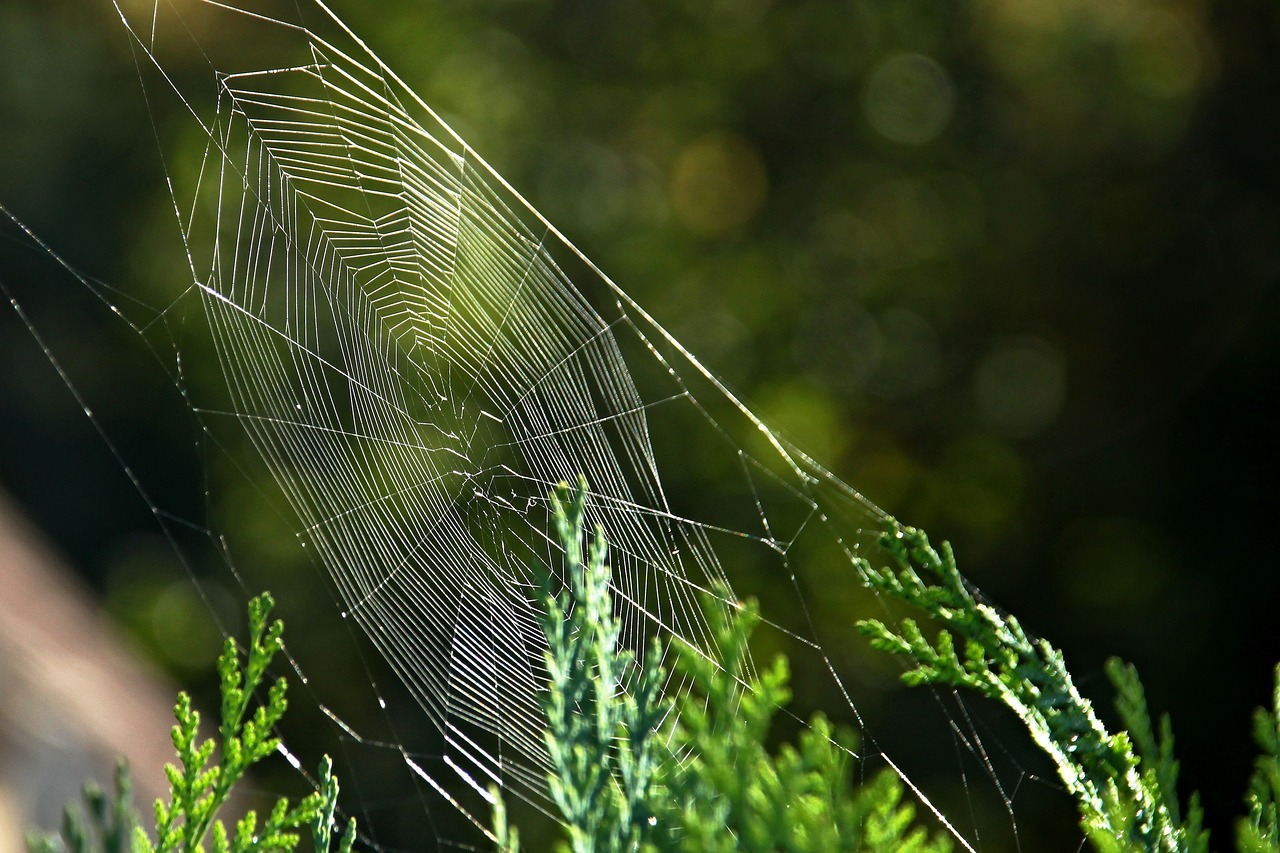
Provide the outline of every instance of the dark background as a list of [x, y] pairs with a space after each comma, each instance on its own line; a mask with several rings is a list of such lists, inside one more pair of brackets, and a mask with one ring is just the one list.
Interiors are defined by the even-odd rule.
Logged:
[[[887, 511], [954, 543], [964, 571], [996, 601], [1063, 648], [1086, 693], [1108, 706], [1102, 660], [1115, 653], [1139, 665], [1153, 709], [1172, 713], [1186, 787], [1201, 789], [1219, 846], [1225, 846], [1252, 760], [1248, 713], [1268, 699], [1271, 667], [1280, 658], [1272, 493], [1280, 225], [1280, 13], [1273, 3], [991, 0], [987, 2], [478, 2], [338, 4], [350, 24], [533, 204], [775, 425]], [[81, 272], [123, 288], [183, 275], [159, 155], [201, 145], [180, 112], [141, 99], [132, 50], [109, 4], [0, 1], [0, 201]], [[238, 592], [216, 580], [216, 555], [191, 558], [208, 603], [200, 601], [124, 474], [13, 310], [0, 313], [0, 481], [74, 560], [143, 647], [191, 681], [206, 681], [220, 635], [206, 609], [233, 620]], [[0, 273], [157, 506], [218, 526], [263, 531], [235, 560], [279, 564], [271, 586], [281, 600], [305, 601], [314, 574], [295, 573], [249, 497], [194, 445], [182, 404], [135, 335], [5, 224]], [[1023, 849], [1076, 849], [1065, 802], [1025, 806], [1014, 797]], [[185, 12], [199, 38], [226, 50], [237, 38], [196, 5]], [[201, 74], [200, 58], [175, 56], [174, 68]], [[894, 694], [884, 707], [909, 710], [916, 699]], [[996, 717], [999, 743], [1019, 738]]]

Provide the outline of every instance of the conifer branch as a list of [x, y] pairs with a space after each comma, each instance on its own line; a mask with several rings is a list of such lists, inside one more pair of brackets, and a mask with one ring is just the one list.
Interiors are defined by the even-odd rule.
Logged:
[[1150, 851], [1154, 853], [1205, 853], [1209, 847], [1197, 801], [1193, 797], [1186, 820], [1181, 818], [1176, 789], [1178, 765], [1173, 758], [1173, 737], [1166, 717], [1158, 734], [1153, 731], [1141, 685], [1133, 668], [1113, 660], [1107, 670], [1117, 690], [1119, 711], [1127, 730], [1111, 734], [1094, 712], [1092, 703], [1079, 693], [1059, 651], [1044, 639], [1031, 639], [1015, 617], [977, 600], [958, 569], [950, 545], [934, 550], [924, 532], [887, 519], [880, 542], [894, 565], [877, 569], [862, 559], [858, 567], [869, 586], [922, 609], [944, 627], [931, 643], [914, 620], [904, 617], [895, 631], [878, 620], [861, 621], [858, 626], [876, 649], [909, 658], [915, 665], [902, 676], [908, 685], [939, 684], [969, 688], [1010, 708], [1026, 726], [1038, 746], [1051, 758], [1063, 783], [1076, 800], [1085, 833], [1100, 851]]
[[[260, 823], [256, 810], [247, 811], [230, 832], [218, 815], [236, 785], [253, 766], [277, 750], [280, 743], [273, 731], [287, 709], [287, 682], [282, 676], [269, 686], [265, 703], [255, 703], [272, 660], [282, 647], [283, 624], [278, 620], [267, 624], [274, 601], [267, 592], [248, 602], [249, 640], [243, 655], [233, 639], [228, 638], [218, 661], [221, 698], [221, 718], [217, 736], [200, 741], [200, 715], [186, 692], [180, 692], [175, 705], [176, 724], [170, 732], [179, 763], [163, 767], [170, 786], [169, 797], [154, 801], [154, 835], [143, 829], [131, 801], [132, 788], [127, 766], [122, 762], [117, 770], [115, 797], [110, 798], [94, 785], [85, 786], [84, 799], [89, 821], [72, 805], [68, 806], [61, 835], [32, 832], [26, 842], [30, 853], [158, 853], [204, 853], [207, 839], [211, 837], [213, 853], [289, 853], [299, 844], [299, 830], [309, 827], [317, 853], [330, 853], [338, 790], [328, 755], [320, 762], [319, 789], [292, 806], [287, 798], [279, 798]], [[351, 853], [356, 833], [353, 818], [338, 843], [337, 853]]]

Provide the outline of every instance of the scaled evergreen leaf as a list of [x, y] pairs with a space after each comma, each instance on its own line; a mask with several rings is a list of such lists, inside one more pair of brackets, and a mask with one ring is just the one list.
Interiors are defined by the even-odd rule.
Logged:
[[[655, 735], [666, 706], [660, 695], [662, 674], [657, 647], [649, 648], [641, 667], [640, 678], [631, 694], [623, 690], [624, 674], [635, 665], [633, 653], [618, 648], [620, 628], [613, 614], [607, 542], [598, 528], [588, 544], [584, 530], [587, 493], [584, 481], [575, 490], [562, 483], [551, 496], [553, 519], [565, 555], [566, 589], [554, 594], [549, 571], [544, 575], [541, 623], [548, 641], [546, 660], [550, 683], [542, 705], [548, 724], [545, 739], [554, 772], [548, 780], [550, 793], [565, 820], [571, 849], [576, 853], [640, 850], [652, 826], [651, 786], [657, 765]], [[582, 560], [584, 543], [588, 559]]]
[[722, 658], [714, 661], [689, 645], [677, 645], [677, 673], [689, 677], [694, 690], [679, 696], [671, 729], [664, 739], [683, 760], [666, 765], [660, 777], [667, 812], [661, 813], [654, 846], [661, 851], [855, 851], [939, 853], [951, 849], [948, 838], [932, 837], [914, 822], [914, 807], [901, 801], [902, 787], [887, 768], [856, 791], [851, 778], [856, 755], [852, 733], [832, 726], [822, 715], [815, 715], [794, 746], [785, 744], [772, 754], [765, 746], [774, 716], [790, 699], [786, 659], [780, 656], [755, 676], [746, 667], [748, 639], [759, 621], [758, 607], [751, 601], [735, 609], [723, 589], [703, 602]]
[[[750, 671], [748, 641], [760, 618], [755, 603], [738, 604], [722, 588], [704, 601], [713, 637], [714, 658], [690, 645], [676, 642], [671, 682], [691, 686], [676, 697], [674, 710], [661, 698], [660, 687], [668, 682], [657, 642], [647, 649], [632, 693], [620, 691], [621, 674], [636, 662], [630, 652], [618, 649], [603, 533], [597, 530], [582, 561], [587, 487], [581, 481], [575, 491], [562, 484], [552, 496], [553, 520], [565, 555], [566, 589], [557, 595], [544, 588], [542, 624], [548, 640], [547, 665], [550, 682], [543, 704], [548, 724], [546, 741], [553, 768], [548, 787], [563, 816], [573, 851], [725, 851], [873, 851], [877, 853], [945, 853], [951, 844], [915, 825], [912, 805], [901, 802], [902, 785], [887, 771], [855, 792], [851, 778], [855, 754], [852, 735], [816, 715], [797, 741], [771, 753], [765, 746], [775, 714], [790, 700], [787, 660], [781, 656], [756, 674]], [[493, 835], [501, 851], [511, 838], [503, 810], [495, 806]]]
[[[1179, 807], [1171, 725], [1163, 719], [1158, 733], [1151, 724], [1142, 687], [1133, 668], [1114, 660], [1107, 668], [1117, 689], [1117, 706], [1128, 732], [1111, 735], [1076, 687], [1059, 650], [1044, 640], [1031, 639], [1016, 618], [978, 600], [959, 571], [949, 543], [935, 551], [924, 533], [887, 518], [880, 541], [894, 565], [878, 569], [861, 560], [858, 567], [867, 585], [920, 608], [944, 626], [935, 643], [929, 643], [913, 620], [903, 618], [896, 631], [873, 619], [858, 624], [875, 648], [911, 659], [913, 666], [902, 678], [908, 684], [937, 683], [969, 688], [1010, 708], [1027, 728], [1037, 745], [1052, 759], [1065, 786], [1077, 801], [1083, 831], [1101, 852], [1204, 853], [1209, 847], [1197, 798], [1192, 798], [1184, 820]], [[956, 637], [963, 641], [963, 658], [956, 653]]]
[[1254, 736], [1261, 753], [1256, 761], [1246, 797], [1247, 814], [1239, 823], [1237, 829], [1238, 849], [1243, 853], [1280, 853], [1280, 664], [1275, 669], [1275, 682], [1271, 709], [1256, 709], [1254, 720]]
[[137, 818], [132, 802], [132, 781], [128, 764], [122, 760], [117, 764], [114, 782], [114, 792], [110, 795], [92, 781], [82, 788], [82, 804], [68, 803], [65, 809], [61, 834], [33, 830], [27, 833], [26, 846], [29, 853], [127, 853], [131, 846]]
[[[280, 650], [283, 626], [280, 620], [267, 624], [274, 601], [266, 592], [249, 602], [249, 640], [243, 658], [234, 640], [229, 637], [218, 662], [221, 693], [221, 718], [217, 738], [199, 739], [200, 715], [185, 692], [179, 692], [174, 710], [176, 722], [170, 732], [179, 763], [163, 767], [170, 786], [169, 798], [153, 802], [154, 834], [146, 833], [131, 805], [131, 787], [127, 768], [122, 762], [116, 774], [116, 797], [110, 799], [93, 786], [86, 786], [85, 800], [90, 819], [88, 825], [77, 810], [69, 806], [61, 837], [33, 832], [27, 839], [30, 853], [124, 853], [125, 849], [138, 853], [201, 853], [210, 834], [214, 853], [289, 853], [299, 844], [299, 829], [310, 827], [317, 853], [328, 853], [338, 789], [327, 755], [320, 766], [320, 790], [291, 806], [287, 798], [279, 798], [260, 826], [256, 811], [248, 811], [230, 834], [218, 815], [236, 785], [252, 766], [276, 750], [280, 742], [272, 733], [286, 710], [287, 682], [282, 677], [269, 686], [265, 703], [255, 705], [255, 696], [276, 653]], [[338, 853], [350, 853], [355, 836], [354, 819], [339, 843]]]

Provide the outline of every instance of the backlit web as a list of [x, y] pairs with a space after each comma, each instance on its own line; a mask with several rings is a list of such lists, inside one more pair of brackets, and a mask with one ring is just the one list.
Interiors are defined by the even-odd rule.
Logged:
[[[305, 59], [298, 65], [227, 66], [208, 56], [217, 103], [211, 114], [164, 68], [165, 41], [195, 41], [178, 13], [163, 6], [120, 15], [132, 38], [148, 103], [177, 100], [206, 138], [203, 158], [192, 168], [168, 168], [192, 283], [173, 303], [134, 323], [147, 332], [176, 325], [180, 341], [198, 325], [211, 339], [224, 393], [192, 390], [175, 371], [199, 424], [215, 445], [233, 433], [247, 436], [288, 509], [297, 538], [333, 586], [342, 618], [355, 625], [397, 675], [438, 747], [429, 750], [359, 731], [328, 712], [341, 739], [396, 753], [417, 787], [423, 811], [462, 814], [463, 826], [427, 819], [423, 846], [483, 846], [489, 784], [536, 808], [549, 809], [538, 693], [546, 681], [537, 613], [537, 567], [561, 565], [548, 531], [547, 494], [556, 483], [584, 476], [590, 486], [588, 517], [607, 531], [625, 645], [636, 649], [652, 636], [711, 648], [701, 600], [721, 583], [741, 596], [783, 582], [795, 598], [783, 609], [764, 604], [766, 642], [789, 653], [799, 674], [827, 680], [845, 715], [859, 722], [850, 639], [819, 636], [812, 608], [844, 608], [847, 626], [884, 606], [861, 588], [850, 558], [873, 554], [881, 511], [763, 423], [622, 289], [587, 260], [318, 3], [284, 20], [210, 3], [217, 15], [297, 39]], [[948, 712], [952, 740], [1007, 809], [1025, 770], [995, 770], [973, 721]], [[861, 732], [869, 771], [893, 762], [870, 731]], [[982, 844], [961, 821], [945, 820], [961, 848]], [[377, 803], [343, 804], [373, 816]], [[379, 845], [375, 820], [365, 841]]]

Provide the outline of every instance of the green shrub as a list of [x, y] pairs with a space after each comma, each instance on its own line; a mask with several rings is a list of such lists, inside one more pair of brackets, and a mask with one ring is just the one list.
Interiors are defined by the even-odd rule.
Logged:
[[721, 596], [708, 596], [703, 604], [714, 633], [718, 660], [679, 640], [675, 644], [674, 681], [691, 686], [672, 700], [664, 699], [657, 688], [668, 681], [658, 643], [649, 646], [633, 693], [621, 690], [621, 675], [634, 662], [631, 653], [617, 649], [618, 632], [609, 591], [610, 572], [603, 532], [597, 529], [588, 545], [583, 525], [586, 485], [573, 490], [563, 483], [552, 496], [553, 517], [565, 558], [567, 589], [557, 597], [546, 593], [542, 624], [548, 640], [547, 743], [554, 770], [548, 784], [563, 816], [572, 851], [832, 851], [945, 853], [951, 844], [913, 824], [914, 806], [903, 802], [901, 781], [887, 769], [856, 790], [851, 778], [854, 749], [853, 734], [816, 715], [796, 743], [770, 752], [765, 745], [774, 716], [790, 699], [787, 662], [781, 656], [757, 676], [746, 668], [748, 642], [760, 616], [753, 601], [726, 613]]
[[[550, 570], [545, 570], [540, 621], [548, 642], [545, 740], [553, 769], [547, 783], [568, 835], [562, 847], [575, 853], [851, 850], [872, 853], [946, 853], [951, 841], [918, 825], [899, 778], [887, 768], [858, 787], [852, 780], [854, 735], [816, 714], [794, 744], [766, 748], [774, 716], [790, 699], [787, 661], [780, 656], [757, 675], [746, 665], [748, 642], [760, 618], [755, 602], [733, 603], [722, 588], [702, 602], [715, 639], [714, 657], [676, 638], [670, 680], [656, 639], [646, 650], [628, 692], [623, 677], [638, 665], [632, 652], [620, 648], [603, 530], [584, 531], [586, 484], [562, 485], [551, 495], [555, 531], [565, 554], [566, 588], [553, 594]], [[930, 642], [914, 619], [902, 618], [894, 629], [875, 619], [858, 624], [875, 648], [912, 661], [902, 679], [909, 685], [937, 684], [970, 689], [1013, 710], [1076, 801], [1085, 838], [1101, 853], [1207, 853], [1209, 841], [1195, 794], [1182, 810], [1170, 720], [1153, 725], [1136, 669], [1113, 659], [1107, 666], [1124, 730], [1110, 733], [1077, 689], [1060, 652], [1044, 639], [1031, 639], [1016, 618], [976, 599], [946, 543], [936, 551], [923, 532], [887, 519], [881, 542], [893, 565], [877, 568], [861, 559], [856, 566], [867, 586], [919, 608], [943, 627]], [[146, 832], [132, 807], [128, 770], [121, 764], [113, 796], [86, 786], [83, 810], [69, 805], [61, 834], [31, 833], [27, 843], [32, 853], [198, 853], [212, 834], [213, 853], [292, 852], [306, 827], [320, 853], [331, 850], [338, 789], [327, 755], [319, 768], [319, 789], [295, 805], [281, 797], [261, 824], [251, 810], [230, 831], [217, 816], [238, 780], [280, 745], [272, 732], [287, 708], [285, 679], [270, 684], [263, 704], [254, 699], [280, 646], [283, 625], [268, 620], [273, 600], [265, 593], [249, 603], [249, 643], [243, 654], [230, 638], [219, 660], [222, 704], [218, 736], [200, 742], [199, 717], [186, 693], [179, 694], [172, 733], [179, 765], [166, 765], [171, 794], [154, 805], [154, 831]], [[1246, 797], [1247, 813], [1237, 824], [1239, 853], [1280, 853], [1280, 670], [1278, 666], [1272, 708], [1256, 711], [1255, 736], [1261, 750]], [[518, 853], [518, 832], [508, 823], [500, 791], [496, 790], [492, 837], [500, 850]], [[339, 853], [350, 853], [356, 834], [353, 818], [337, 844]], [[666, 683], [688, 685], [675, 697], [662, 695]]]
[[[317, 852], [326, 853], [331, 849], [333, 822], [339, 788], [326, 755], [319, 766], [319, 790], [293, 805], [281, 796], [260, 825], [256, 811], [247, 811], [230, 832], [218, 815], [235, 787], [251, 767], [277, 750], [280, 743], [272, 732], [287, 709], [287, 682], [282, 676], [268, 687], [266, 703], [254, 701], [272, 660], [281, 647], [282, 621], [267, 622], [274, 602], [267, 592], [249, 601], [249, 643], [243, 655], [232, 638], [228, 638], [219, 661], [221, 712], [217, 737], [199, 740], [200, 715], [185, 692], [179, 694], [175, 707], [176, 724], [171, 732], [179, 763], [164, 767], [170, 786], [169, 798], [154, 802], [154, 831], [148, 834], [132, 807], [128, 766], [119, 764], [114, 799], [93, 784], [85, 787], [83, 812], [72, 805], [67, 806], [61, 835], [33, 831], [27, 839], [30, 853], [123, 853], [126, 849], [136, 853], [202, 853], [207, 836], [211, 834], [213, 853], [289, 853], [299, 844], [299, 830], [309, 829]], [[356, 835], [353, 818], [338, 844], [338, 853], [350, 853]]]
[[[1174, 758], [1172, 727], [1167, 715], [1154, 728], [1136, 669], [1113, 658], [1106, 668], [1117, 693], [1116, 706], [1125, 729], [1111, 734], [1076, 688], [1061, 653], [1046, 640], [1031, 640], [1016, 618], [976, 599], [959, 570], [948, 542], [935, 551], [924, 532], [887, 519], [880, 541], [895, 565], [877, 569], [864, 560], [858, 566], [870, 587], [916, 606], [943, 626], [931, 643], [914, 620], [904, 617], [895, 631], [876, 619], [858, 624], [876, 649], [909, 658], [915, 666], [902, 676], [908, 685], [939, 684], [970, 689], [1011, 709], [1025, 725], [1038, 747], [1051, 758], [1066, 789], [1075, 798], [1084, 834], [1101, 853], [1140, 851], [1167, 853], [1203, 853], [1209, 849], [1197, 795], [1192, 794], [1184, 817], [1177, 793], [1178, 764]], [[1246, 798], [1249, 815], [1239, 823], [1237, 839], [1239, 851], [1280, 851], [1280, 820], [1276, 817], [1280, 792], [1280, 666], [1273, 710], [1256, 712], [1256, 736], [1262, 752]]]
[[[547, 596], [543, 624], [549, 640], [548, 743], [556, 773], [549, 781], [574, 851], [797, 851], [852, 850], [932, 853], [951, 849], [948, 840], [913, 824], [913, 806], [902, 802], [902, 783], [887, 769], [857, 789], [851, 783], [853, 736], [816, 715], [796, 743], [770, 753], [765, 745], [773, 717], [789, 700], [787, 660], [779, 658], [755, 677], [745, 667], [747, 643], [760, 617], [753, 601], [725, 611], [726, 589], [706, 598], [704, 606], [715, 635], [718, 660], [676, 639], [674, 681], [692, 688], [667, 700], [654, 687], [667, 681], [656, 644], [647, 651], [635, 694], [622, 693], [618, 678], [633, 660], [616, 646], [604, 533], [596, 530], [583, 563], [585, 482], [574, 491], [563, 483], [552, 497], [555, 524], [566, 558], [569, 590], [558, 597]], [[1124, 729], [1111, 734], [1076, 687], [1061, 652], [1045, 640], [1029, 637], [1016, 618], [976, 599], [948, 544], [936, 551], [923, 532], [887, 519], [880, 543], [894, 565], [879, 569], [862, 559], [856, 565], [867, 586], [918, 607], [943, 627], [930, 642], [914, 619], [903, 618], [894, 630], [874, 619], [858, 623], [875, 648], [912, 661], [902, 680], [909, 685], [937, 684], [970, 689], [1011, 709], [1055, 766], [1063, 784], [1076, 801], [1083, 833], [1100, 853], [1207, 853], [1209, 841], [1196, 794], [1181, 808], [1171, 725], [1167, 715], [1154, 727], [1136, 669], [1113, 658], [1107, 665]], [[1255, 736], [1262, 750], [1246, 798], [1248, 813], [1238, 824], [1237, 849], [1243, 853], [1280, 853], [1280, 671], [1277, 666], [1273, 709], [1256, 711]], [[665, 718], [661, 731], [645, 726]]]

